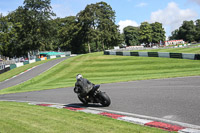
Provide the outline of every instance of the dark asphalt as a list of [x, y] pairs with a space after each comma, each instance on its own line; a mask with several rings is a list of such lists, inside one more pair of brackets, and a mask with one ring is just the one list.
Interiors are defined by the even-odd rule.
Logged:
[[[186, 123], [200, 126], [200, 77], [196, 77], [176, 78], [153, 80], [148, 80], [138, 81], [126, 82], [107, 84], [102, 84], [100, 89], [106, 92], [110, 97], [112, 102], [110, 106], [105, 108], [106, 109], [125, 112], [154, 117]], [[0, 95], [0, 100], [17, 100], [26, 101], [49, 102], [67, 104], [75, 104], [80, 103], [73, 91], [73, 86], [68, 88], [63, 88], [51, 90], [47, 90], [34, 92], [30, 92], [14, 94]], [[95, 107], [98, 108], [104, 108], [102, 107]]]
[[0, 82], [0, 90], [5, 88], [13, 86], [26, 81], [38, 75], [47, 70], [56, 64], [70, 57], [64, 57], [66, 58], [62, 58], [50, 61], [46, 63], [40, 65], [35, 68], [34, 68], [30, 71], [26, 72], [23, 74], [11, 79], [12, 80], [3, 81], [5, 82]]

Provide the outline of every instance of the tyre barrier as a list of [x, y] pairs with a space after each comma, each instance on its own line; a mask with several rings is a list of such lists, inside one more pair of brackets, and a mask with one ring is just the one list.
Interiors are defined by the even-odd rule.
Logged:
[[134, 56], [149, 57], [157, 57], [170, 58], [185, 59], [196, 60], [200, 60], [200, 54], [184, 53], [177, 53], [161, 52], [122, 52], [110, 51], [106, 50], [108, 51], [104, 51], [104, 55], [113, 55], [128, 56]]
[[148, 52], [148, 57], [159, 57], [158, 52]]
[[[130, 52], [130, 54], [132, 56], [139, 56], [139, 53], [137, 52]], [[122, 52], [125, 53], [129, 53], [129, 52]]]
[[0, 74], [6, 72], [10, 70], [10, 67], [5, 67], [5, 68], [0, 70]]

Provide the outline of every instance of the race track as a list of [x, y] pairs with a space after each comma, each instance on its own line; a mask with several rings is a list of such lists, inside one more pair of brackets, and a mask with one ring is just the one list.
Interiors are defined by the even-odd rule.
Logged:
[[62, 58], [54, 60], [48, 62], [37, 66], [31, 69], [31, 70], [17, 76], [11, 79], [1, 82], [0, 83], [0, 90], [6, 88], [19, 84], [28, 80], [36, 76], [49, 69], [55, 65], [66, 59], [71, 58], [69, 57], [64, 57], [66, 58]]
[[[159, 118], [191, 124], [200, 126], [200, 76], [195, 77], [175, 78], [164, 79], [148, 80], [126, 82], [105, 84], [102, 84], [100, 88], [101, 90], [106, 92], [110, 97], [112, 102], [110, 106], [105, 108], [100, 106], [96, 106], [91, 104], [88, 106], [94, 108], [110, 110], [125, 112], [141, 115], [154, 117]], [[38, 102], [63, 103], [61, 104], [81, 104], [76, 95], [73, 91], [73, 87], [68, 88], [60, 88], [52, 90], [48, 90], [22, 93], [14, 94], [0, 95], [0, 100], [10, 100]], [[8, 83], [12, 85], [12, 80], [15, 81], [16, 79], [11, 79]], [[35, 71], [40, 70], [39, 65], [36, 69], [32, 69]], [[22, 78], [27, 74], [21, 74]], [[0, 86], [2, 86], [1, 82]]]

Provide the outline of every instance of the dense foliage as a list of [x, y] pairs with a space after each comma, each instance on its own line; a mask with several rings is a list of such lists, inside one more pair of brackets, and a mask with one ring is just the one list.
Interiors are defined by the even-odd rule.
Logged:
[[184, 21], [182, 25], [179, 27], [180, 28], [173, 31], [171, 36], [170, 37], [171, 40], [176, 39], [183, 39], [183, 40], [188, 42], [192, 42], [197, 41], [195, 42], [200, 42], [200, 19], [197, 19], [195, 22], [191, 20], [192, 21]]
[[53, 50], [72, 51], [72, 53], [85, 53], [95, 51], [103, 50], [112, 46], [121, 44], [120, 33], [118, 27], [115, 23], [115, 13], [112, 9], [111, 6], [104, 2], [101, 2], [94, 4], [87, 5], [85, 9], [81, 11], [75, 16], [70, 16], [63, 18], [55, 18], [55, 14], [52, 12], [51, 1], [49, 0], [24, 0], [24, 5], [19, 7], [14, 11], [10, 13], [6, 16], [0, 15], [0, 54], [10, 57], [14, 57], [25, 56], [29, 53], [41, 50]]
[[[154, 23], [142, 22], [140, 26], [138, 27], [129, 26], [125, 27], [122, 34], [120, 34], [118, 25], [115, 24], [115, 12], [110, 5], [104, 2], [100, 2], [93, 4], [87, 5], [84, 10], [80, 11], [76, 16], [68, 16], [64, 18], [56, 18], [56, 14], [52, 12], [51, 0], [24, 0], [23, 6], [20, 6], [15, 10], [4, 16], [0, 13], [0, 54], [9, 57], [14, 57], [27, 56], [28, 52], [29, 54], [41, 51], [48, 51], [53, 50], [70, 51], [73, 53], [85, 53], [104, 50], [105, 49], [110, 49], [114, 46], [119, 46], [124, 43], [128, 46], [140, 45], [143, 44], [147, 45], [152, 44], [159, 44], [165, 40], [165, 31], [161, 23], [157, 22]], [[184, 21], [180, 28], [172, 32], [170, 39], [182, 39], [189, 42], [200, 41], [200, 21], [199, 19], [194, 22], [192, 21]]]
[[125, 42], [128, 46], [132, 46], [139, 45], [143, 43], [143, 44], [148, 45], [152, 43], [153, 44], [159, 44], [162, 40], [162, 42], [165, 41], [165, 32], [164, 28], [163, 28], [161, 23], [157, 22], [150, 24], [148, 22], [145, 22], [141, 23], [140, 27], [128, 26], [124, 28], [124, 38]]
[[124, 38], [125, 42], [127, 45], [128, 46], [133, 46], [141, 44], [139, 42], [139, 27], [129, 26], [128, 26], [124, 28]]

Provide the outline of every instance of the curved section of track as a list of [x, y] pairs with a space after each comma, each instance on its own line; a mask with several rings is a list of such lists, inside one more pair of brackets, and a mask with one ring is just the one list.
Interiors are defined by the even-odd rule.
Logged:
[[55, 65], [68, 58], [70, 57], [64, 57], [66, 58], [62, 58], [50, 61], [35, 67], [31, 69], [31, 70], [17, 76], [5, 81], [1, 82], [0, 83], [0, 90], [6, 88], [16, 85], [31, 79], [32, 78], [40, 74], [49, 69]]
[[[104, 84], [101, 85], [100, 89], [105, 92], [110, 96], [111, 100], [111, 105], [106, 108], [91, 104], [90, 103], [89, 107], [100, 109], [112, 110], [120, 112], [124, 112], [157, 118], [191, 124], [195, 125], [200, 126], [200, 81], [200, 75], [195, 77], [175, 78], [164, 79], [150, 80], [137, 81], [116, 83]], [[81, 104], [76, 95], [73, 91], [73, 86], [68, 88], [61, 88], [50, 90], [38, 91], [13, 94], [0, 95], [0, 100], [16, 100], [20, 101], [41, 102], [45, 102], [67, 104]], [[25, 75], [26, 74], [22, 74], [22, 80]]]

